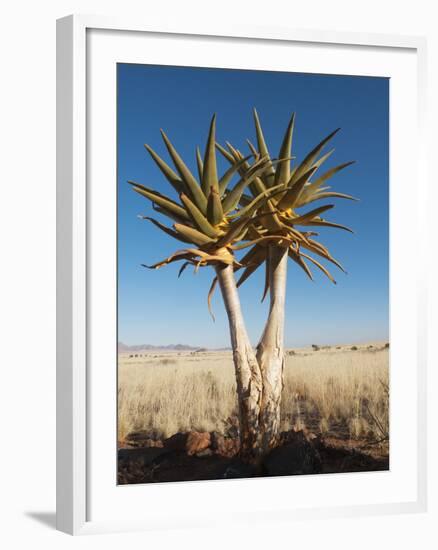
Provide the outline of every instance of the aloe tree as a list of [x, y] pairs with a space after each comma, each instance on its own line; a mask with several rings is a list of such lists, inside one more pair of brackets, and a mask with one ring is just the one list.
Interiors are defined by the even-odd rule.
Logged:
[[[234, 245], [244, 239], [258, 209], [280, 186], [275, 187], [258, 194], [236, 213], [236, 209], [246, 188], [273, 162], [269, 159], [259, 156], [249, 165], [250, 155], [238, 160], [219, 178], [217, 172], [215, 131], [216, 123], [213, 115], [203, 159], [199, 147], [196, 151], [198, 179], [193, 175], [163, 131], [162, 137], [175, 167], [176, 172], [148, 145], [144, 146], [178, 196], [178, 202], [142, 184], [129, 181], [135, 191], [152, 202], [154, 210], [175, 221], [172, 228], [149, 216], [143, 217], [170, 236], [184, 243], [187, 247], [176, 252], [164, 260], [148, 267], [156, 269], [176, 261], [183, 261], [179, 274], [189, 265], [193, 265], [196, 270], [205, 266], [212, 266], [216, 274], [208, 298], [209, 305], [215, 285], [219, 283], [228, 317], [237, 385], [242, 459], [251, 462], [255, 461], [260, 446], [257, 441], [260, 436], [259, 421], [262, 386], [260, 369], [245, 327], [234, 275], [234, 268], [241, 267], [234, 254]], [[246, 167], [239, 180], [233, 187], [229, 187], [234, 175], [244, 166]]]
[[[332, 155], [334, 148], [321, 156], [324, 147], [335, 135], [339, 129], [331, 133], [309, 152], [301, 162], [293, 165], [292, 146], [295, 118], [293, 114], [287, 127], [279, 153], [279, 160], [275, 169], [273, 163], [269, 161], [264, 171], [253, 180], [250, 189], [254, 195], [280, 189], [260, 206], [258, 219], [252, 223], [246, 237], [253, 246], [240, 262], [246, 267], [238, 282], [239, 287], [260, 265], [265, 264], [266, 273], [263, 300], [269, 290], [270, 298], [269, 315], [262, 335], [257, 347], [257, 357], [262, 379], [262, 399], [260, 409], [259, 427], [261, 435], [261, 455], [278, 443], [280, 423], [280, 405], [283, 386], [285, 305], [288, 258], [297, 264], [311, 280], [312, 274], [307, 261], [314, 265], [336, 285], [335, 279], [323, 264], [309, 253], [319, 256], [343, 270], [341, 264], [332, 256], [327, 248], [313, 238], [317, 233], [303, 229], [307, 227], [331, 227], [352, 231], [346, 227], [326, 220], [320, 215], [333, 208], [333, 203], [320, 206], [299, 214], [298, 209], [316, 201], [331, 198], [355, 199], [351, 196], [333, 191], [325, 183], [341, 170], [351, 165], [354, 161], [337, 165], [312, 180], [321, 165]], [[248, 139], [248, 144], [256, 162], [260, 158], [270, 158], [257, 112], [253, 110], [257, 142], [255, 147]], [[243, 173], [249, 168], [240, 152], [227, 142], [227, 150], [218, 146], [223, 155], [233, 164], [242, 162], [238, 170]], [[251, 198], [242, 194], [241, 202], [244, 206]]]
[[[310, 152], [300, 164], [293, 166], [291, 153], [295, 115], [291, 118], [277, 160], [269, 155], [258, 117], [255, 111], [257, 148], [249, 141], [250, 154], [245, 156], [228, 142], [226, 149], [215, 142], [215, 115], [211, 122], [204, 155], [197, 148], [196, 155], [198, 178], [193, 175], [163, 131], [162, 136], [176, 172], [148, 145], [144, 146], [178, 196], [178, 200], [174, 200], [140, 183], [129, 181], [135, 191], [152, 202], [154, 210], [172, 220], [174, 224], [170, 227], [149, 216], [143, 217], [167, 234], [189, 246], [148, 268], [157, 269], [176, 261], [183, 261], [179, 275], [191, 264], [196, 269], [211, 265], [216, 272], [208, 297], [209, 308], [214, 287], [219, 284], [228, 318], [237, 386], [241, 447], [241, 459], [258, 464], [264, 454], [278, 442], [281, 392], [283, 385], [284, 353], [284, 319], [287, 261], [289, 257], [312, 278], [306, 259], [315, 265], [334, 283], [333, 277], [319, 261], [306, 252], [311, 252], [343, 269], [323, 245], [312, 238], [318, 234], [299, 228], [305, 226], [328, 226], [349, 229], [319, 217], [334, 205], [329, 205], [315, 208], [304, 214], [297, 213], [297, 209], [312, 202], [331, 197], [354, 198], [330, 191], [324, 183], [351, 162], [331, 169], [312, 181], [314, 174], [331, 153], [319, 156], [324, 146], [337, 132], [332, 133]], [[262, 263], [267, 267], [263, 297], [270, 293], [270, 309], [266, 325], [255, 354], [248, 337], [238, 295], [238, 288]], [[216, 147], [232, 166], [219, 178], [217, 171]], [[250, 248], [239, 261], [236, 257], [236, 251]], [[234, 272], [243, 269], [237, 285]], [[241, 177], [233, 187], [231, 183], [236, 174]]]

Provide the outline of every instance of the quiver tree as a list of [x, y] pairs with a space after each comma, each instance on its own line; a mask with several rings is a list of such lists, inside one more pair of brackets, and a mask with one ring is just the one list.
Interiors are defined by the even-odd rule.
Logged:
[[[256, 111], [255, 113], [257, 148], [249, 142], [250, 154], [245, 156], [228, 142], [226, 149], [215, 142], [215, 115], [211, 122], [204, 156], [196, 149], [198, 179], [193, 175], [163, 131], [162, 136], [176, 172], [149, 146], [145, 147], [178, 196], [177, 201], [139, 183], [129, 181], [135, 191], [152, 202], [155, 211], [174, 221], [172, 228], [149, 216], [141, 216], [186, 246], [162, 261], [145, 267], [156, 269], [176, 261], [182, 261], [179, 276], [190, 264], [197, 270], [201, 267], [212, 266], [216, 272], [208, 296], [209, 310], [215, 286], [219, 284], [228, 318], [237, 386], [242, 461], [259, 463], [264, 454], [278, 443], [281, 393], [283, 385], [284, 353], [284, 320], [287, 262], [289, 257], [312, 278], [306, 259], [315, 265], [334, 283], [333, 277], [319, 261], [306, 252], [311, 252], [342, 268], [325, 247], [312, 238], [316, 233], [298, 228], [304, 226], [328, 226], [349, 229], [323, 219], [319, 216], [334, 205], [321, 206], [301, 215], [295, 210], [314, 201], [331, 197], [354, 198], [330, 191], [322, 185], [337, 172], [351, 163], [333, 168], [311, 182], [316, 171], [332, 152], [319, 157], [321, 150], [337, 131], [333, 132], [308, 154], [301, 163], [293, 168], [291, 156], [294, 116], [289, 123], [277, 161], [270, 157]], [[264, 298], [269, 290], [270, 308], [266, 325], [255, 353], [248, 337], [238, 295], [238, 287], [263, 263], [266, 270]], [[217, 171], [216, 147], [230, 163], [230, 168], [219, 178]], [[250, 248], [239, 261], [236, 257], [236, 251]], [[244, 269], [237, 284], [233, 273]], [[232, 178], [237, 174], [241, 178], [231, 187]]]
[[[333, 204], [318, 206], [302, 214], [296, 210], [309, 204], [323, 199], [336, 198], [355, 200], [352, 196], [333, 191], [325, 183], [337, 173], [354, 162], [348, 162], [334, 167], [314, 178], [319, 168], [333, 154], [334, 148], [321, 156], [324, 147], [335, 135], [339, 129], [331, 133], [309, 152], [301, 162], [294, 165], [292, 147], [295, 119], [294, 113], [287, 127], [279, 152], [279, 160], [275, 165], [271, 161], [250, 186], [251, 194], [266, 193], [275, 187], [276, 191], [258, 210], [258, 215], [247, 232], [245, 246], [252, 246], [241, 262], [245, 268], [238, 281], [238, 287], [263, 264], [265, 265], [265, 283], [262, 302], [269, 291], [270, 305], [268, 318], [262, 335], [257, 347], [257, 358], [261, 372], [263, 390], [259, 424], [261, 433], [262, 454], [278, 443], [280, 423], [280, 407], [284, 366], [284, 321], [288, 258], [302, 269], [309, 278], [314, 279], [308, 262], [314, 265], [336, 285], [335, 279], [323, 264], [310, 253], [330, 262], [343, 271], [341, 264], [332, 256], [327, 248], [313, 238], [319, 235], [306, 227], [331, 227], [352, 231], [346, 227], [326, 220], [320, 215], [333, 208]], [[258, 116], [254, 109], [256, 137], [256, 146], [247, 140], [256, 162], [260, 157], [271, 159]], [[230, 163], [242, 162], [244, 158], [239, 150], [227, 142], [227, 149], [217, 146]], [[244, 194], [241, 199], [242, 206], [253, 199]], [[245, 163], [238, 169], [243, 173], [249, 168]]]
[[[257, 440], [260, 436], [259, 421], [262, 386], [260, 369], [245, 327], [234, 276], [234, 268], [241, 267], [234, 254], [234, 245], [244, 239], [250, 225], [254, 220], [257, 209], [276, 191], [275, 187], [257, 195], [236, 213], [243, 192], [266, 167], [272, 160], [258, 157], [250, 166], [248, 162], [252, 155], [243, 158], [236, 162], [219, 178], [217, 172], [215, 138], [215, 117], [213, 117], [203, 159], [198, 148], [196, 152], [199, 181], [189, 170], [164, 132], [162, 136], [175, 168], [176, 172], [146, 144], [147, 150], [179, 197], [179, 203], [139, 183], [129, 182], [135, 191], [152, 202], [154, 209], [175, 222], [171, 228], [151, 217], [142, 217], [186, 246], [159, 263], [147, 267], [155, 269], [176, 261], [183, 261], [179, 275], [191, 264], [196, 268], [212, 265], [216, 273], [208, 298], [209, 305], [215, 286], [219, 283], [228, 317], [237, 385], [242, 459], [253, 463], [260, 448]], [[237, 183], [231, 189], [229, 186], [233, 177], [243, 165], [247, 166]]]

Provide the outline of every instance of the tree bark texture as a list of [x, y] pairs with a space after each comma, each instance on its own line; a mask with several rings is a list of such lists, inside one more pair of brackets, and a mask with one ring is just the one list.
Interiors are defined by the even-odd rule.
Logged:
[[262, 336], [257, 348], [257, 360], [261, 371], [262, 381], [262, 399], [259, 425], [261, 437], [261, 453], [264, 454], [278, 444], [280, 429], [280, 405], [283, 386], [284, 356], [284, 328], [288, 249], [277, 245], [271, 245], [269, 249], [268, 266], [268, 272], [270, 288], [270, 307], [268, 319]]
[[241, 459], [249, 463], [258, 463], [262, 449], [260, 442], [261, 433], [259, 424], [260, 418], [260, 409], [262, 397], [262, 378], [258, 362], [246, 331], [232, 266], [217, 265], [216, 272], [228, 317], [235, 370], [238, 396], [239, 419], [240, 427]]

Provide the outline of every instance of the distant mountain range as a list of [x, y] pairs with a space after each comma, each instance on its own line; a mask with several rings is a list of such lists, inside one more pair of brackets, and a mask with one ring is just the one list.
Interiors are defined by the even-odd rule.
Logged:
[[172, 344], [160, 346], [148, 344], [132, 345], [127, 345], [119, 341], [118, 346], [118, 352], [132, 352], [144, 350], [159, 350], [182, 351], [194, 351], [199, 349], [201, 347], [195, 347], [187, 345], [181, 344]]

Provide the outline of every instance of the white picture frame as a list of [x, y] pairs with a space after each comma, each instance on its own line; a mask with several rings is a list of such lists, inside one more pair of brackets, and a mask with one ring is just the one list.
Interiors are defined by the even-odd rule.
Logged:
[[[94, 227], [96, 203], [90, 183], [95, 176], [91, 164], [94, 149], [90, 137], [90, 105], [92, 74], [96, 65], [90, 56], [90, 31], [106, 32], [107, 45], [118, 36], [135, 33], [135, 37], [166, 37], [183, 45], [199, 39], [205, 43], [219, 41], [230, 49], [256, 44], [273, 46], [293, 44], [311, 48], [364, 48], [373, 53], [374, 59], [386, 52], [407, 52], [415, 58], [409, 84], [414, 94], [417, 108], [410, 113], [415, 142], [410, 158], [411, 168], [416, 184], [412, 189], [418, 223], [410, 229], [420, 241], [425, 232], [421, 211], [425, 211], [425, 148], [423, 133], [425, 114], [425, 40], [418, 37], [341, 33], [330, 31], [304, 31], [282, 28], [250, 28], [233, 26], [228, 29], [167, 27], [153, 28], [142, 22], [102, 17], [76, 15], [57, 20], [57, 33], [57, 529], [74, 534], [174, 527], [184, 525], [212, 525], [222, 520], [251, 521], [357, 515], [424, 511], [426, 507], [426, 375], [425, 308], [426, 298], [425, 277], [421, 270], [413, 267], [404, 289], [407, 309], [415, 313], [415, 325], [401, 326], [399, 341], [403, 342], [402, 331], [415, 330], [417, 336], [411, 349], [406, 350], [406, 358], [413, 358], [414, 365], [409, 367], [415, 389], [416, 413], [412, 420], [417, 438], [408, 467], [413, 481], [403, 498], [386, 496], [376, 502], [354, 499], [329, 506], [323, 499], [300, 507], [280, 499], [277, 508], [268, 510], [254, 505], [241, 514], [217, 510], [204, 516], [194, 502], [201, 496], [214, 493], [219, 504], [238, 498], [239, 493], [245, 493], [250, 503], [255, 481], [261, 483], [256, 492], [278, 490], [280, 480], [241, 480], [179, 484], [179, 492], [188, 506], [179, 513], [177, 505], [172, 509], [163, 503], [175, 495], [175, 484], [154, 486], [154, 510], [137, 517], [117, 515], [116, 507], [95, 515], [90, 513], [93, 503], [114, 498], [102, 488], [108, 478], [94, 485], [93, 450], [91, 413], [96, 399], [96, 382], [99, 371], [93, 358], [90, 306], [94, 279], [90, 274], [90, 228]], [[397, 224], [407, 206], [403, 199], [403, 184], [400, 198], [391, 211], [392, 224]], [[168, 65], [174, 57], [179, 65], [175, 49], [166, 45], [164, 49]], [[110, 393], [113, 384], [102, 383], [101, 392], [108, 391], [105, 399], [116, 401], [116, 395]], [[332, 491], [341, 475], [332, 475], [331, 480], [319, 482], [326, 484], [326, 491]], [[405, 355], [403, 349], [394, 349], [391, 336], [391, 359]], [[100, 447], [105, 448], [111, 437], [113, 418]], [[405, 322], [399, 306], [394, 316], [399, 324]], [[406, 380], [399, 387], [392, 399], [399, 400]], [[402, 292], [394, 284], [390, 299]], [[126, 488], [120, 486], [119, 493], [126, 503]], [[398, 173], [396, 164], [391, 164], [391, 177]], [[394, 128], [402, 127], [402, 120], [393, 120]], [[424, 256], [424, 246], [419, 246], [418, 259]], [[101, 470], [111, 471], [113, 461]], [[395, 256], [391, 260], [393, 267], [400, 260]], [[304, 478], [294, 484], [311, 483]], [[332, 70], [327, 56], [327, 71]], [[368, 477], [366, 483], [372, 486], [372, 478]], [[391, 244], [397, 249], [396, 236]], [[375, 69], [370, 64], [369, 75]], [[93, 484], [93, 499], [89, 494]]]

